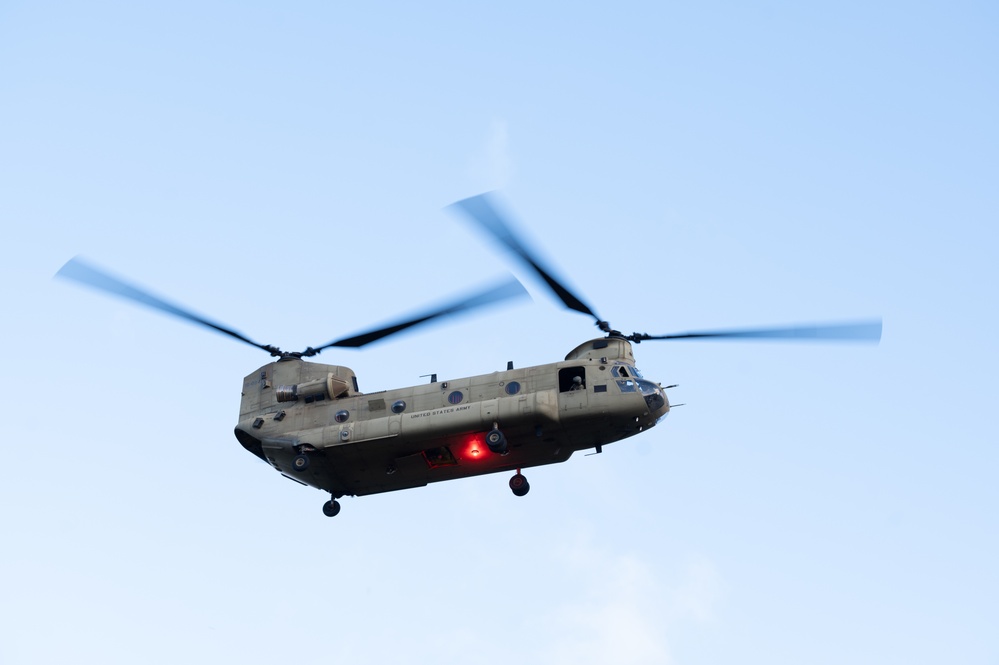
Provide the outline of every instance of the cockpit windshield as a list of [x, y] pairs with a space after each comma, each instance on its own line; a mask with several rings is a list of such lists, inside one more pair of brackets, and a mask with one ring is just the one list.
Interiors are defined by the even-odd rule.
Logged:
[[616, 377], [622, 377], [629, 378], [627, 377], [642, 378], [642, 373], [633, 366], [622, 364], [615, 364], [612, 369], [612, 374]]
[[638, 386], [650, 410], [655, 411], [661, 408], [665, 405], [665, 399], [661, 388], [652, 382], [645, 380], [638, 380]]

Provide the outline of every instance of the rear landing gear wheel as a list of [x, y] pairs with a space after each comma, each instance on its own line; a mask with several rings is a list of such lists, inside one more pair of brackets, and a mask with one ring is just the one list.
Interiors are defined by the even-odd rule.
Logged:
[[326, 502], [323, 506], [323, 513], [328, 517], [333, 517], [337, 515], [340, 511], [341, 505], [335, 500], [331, 500]]
[[308, 468], [310, 464], [310, 460], [308, 456], [304, 454], [299, 454], [294, 458], [293, 463], [293, 469], [297, 472], [303, 472]]
[[498, 429], [492, 429], [486, 436], [486, 443], [491, 452], [498, 454], [502, 454], [508, 451], [507, 441], [502, 432]]
[[518, 472], [510, 479], [509, 484], [510, 488], [515, 496], [521, 497], [525, 495], [529, 492], [530, 486], [525, 476]]

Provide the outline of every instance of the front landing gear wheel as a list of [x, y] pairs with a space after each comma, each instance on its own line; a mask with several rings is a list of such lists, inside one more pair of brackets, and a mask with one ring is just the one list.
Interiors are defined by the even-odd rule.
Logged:
[[308, 456], [304, 454], [299, 454], [294, 458], [293, 463], [293, 469], [297, 472], [303, 472], [308, 468], [310, 464], [310, 460]]
[[525, 495], [529, 492], [530, 486], [525, 476], [518, 472], [510, 479], [509, 484], [510, 488], [515, 496], [521, 497]]
[[506, 453], [508, 448], [506, 439], [502, 432], [498, 429], [492, 429], [486, 436], [486, 443], [491, 452], [498, 454]]
[[335, 500], [331, 500], [326, 502], [323, 506], [323, 513], [328, 517], [333, 517], [337, 515], [340, 511], [341, 505]]

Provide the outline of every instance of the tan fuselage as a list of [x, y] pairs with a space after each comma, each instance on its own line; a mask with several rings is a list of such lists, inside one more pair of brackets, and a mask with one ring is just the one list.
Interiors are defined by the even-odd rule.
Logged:
[[[369, 494], [420, 486], [439, 481], [566, 461], [575, 451], [602, 446], [647, 430], [670, 411], [662, 388], [637, 376], [630, 345], [625, 339], [596, 339], [579, 346], [561, 362], [366, 394], [358, 392], [355, 374], [348, 368], [289, 359], [265, 365], [244, 379], [240, 418], [235, 433], [242, 445], [288, 477], [339, 496]], [[484, 436], [495, 427], [503, 433], [509, 445], [503, 455], [489, 451]], [[295, 471], [291, 461], [304, 451], [314, 460], [303, 472]]]

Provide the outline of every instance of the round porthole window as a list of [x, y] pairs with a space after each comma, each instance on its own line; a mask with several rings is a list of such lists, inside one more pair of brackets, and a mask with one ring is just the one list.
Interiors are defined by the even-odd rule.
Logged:
[[449, 394], [448, 399], [449, 404], [458, 404], [462, 402], [463, 398], [463, 393], [459, 391], [454, 391]]
[[349, 417], [349, 412], [345, 410], [340, 410], [334, 415], [336, 423], [343, 423], [347, 421]]
[[406, 402], [402, 400], [398, 400], [393, 403], [391, 407], [392, 412], [398, 414], [403, 412], [406, 408]]
[[519, 383], [515, 381], [511, 381], [505, 385], [505, 392], [510, 395], [514, 395], [518, 393], [521, 387]]

